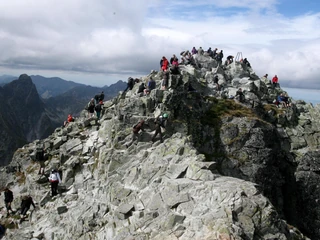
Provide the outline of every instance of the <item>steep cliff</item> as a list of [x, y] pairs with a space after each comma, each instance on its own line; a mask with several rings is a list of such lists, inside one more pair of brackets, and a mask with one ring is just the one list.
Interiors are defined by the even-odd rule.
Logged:
[[1, 120], [1, 150], [0, 152], [1, 164], [5, 164], [10, 161], [14, 150], [28, 142], [45, 137], [52, 133], [54, 130], [56, 125], [53, 124], [45, 111], [45, 108], [30, 77], [24, 74], [19, 77], [19, 79], [7, 84], [2, 88], [0, 88]]
[[[160, 83], [164, 73], [154, 71], [140, 80], [145, 81], [151, 76], [156, 80], [157, 88], [145, 97], [136, 93], [139, 83], [131, 90], [105, 103], [102, 117], [99, 121], [95, 117], [87, 119], [84, 115], [64, 128], [59, 128], [48, 138], [28, 144], [16, 152], [10, 166], [22, 165], [22, 172], [1, 173], [4, 182], [13, 190], [16, 197], [13, 204], [17, 209], [21, 195], [31, 194], [40, 207], [29, 216], [30, 221], [19, 223], [14, 217], [10, 221], [1, 219], [10, 228], [5, 235], [9, 239], [195, 239], [307, 239], [303, 234], [313, 239], [320, 239], [319, 213], [316, 203], [318, 193], [317, 182], [319, 172], [317, 157], [319, 131], [317, 125], [319, 109], [297, 100], [290, 108], [278, 108], [272, 102], [282, 90], [278, 87], [273, 88], [269, 82], [256, 76], [251, 68], [237, 62], [227, 66], [219, 66], [216, 61], [207, 56], [196, 56], [197, 67], [180, 65], [180, 74], [169, 76], [169, 90], [160, 90]], [[38, 163], [34, 161], [35, 149], [40, 141], [46, 150], [46, 175], [55, 167], [63, 173], [59, 196], [51, 198], [47, 176], [38, 176]], [[155, 128], [154, 119], [161, 113], [167, 113], [169, 117], [162, 141], [151, 141]], [[132, 127], [140, 118], [145, 120], [145, 131], [140, 134], [139, 141], [127, 148], [125, 143], [131, 140]], [[238, 87], [243, 88], [246, 101], [242, 103], [228, 97], [235, 96]], [[219, 78], [219, 90], [213, 80], [216, 74]]]

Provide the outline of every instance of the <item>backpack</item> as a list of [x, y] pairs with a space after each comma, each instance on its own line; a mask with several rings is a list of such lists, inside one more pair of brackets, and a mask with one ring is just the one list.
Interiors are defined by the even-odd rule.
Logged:
[[42, 148], [38, 148], [36, 149], [36, 153], [35, 157], [36, 161], [44, 161], [45, 160], [44, 155], [44, 150]]

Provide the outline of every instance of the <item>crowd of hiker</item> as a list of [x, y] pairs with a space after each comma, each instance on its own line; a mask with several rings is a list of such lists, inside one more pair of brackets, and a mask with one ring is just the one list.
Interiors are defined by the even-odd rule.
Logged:
[[95, 117], [95, 115], [98, 120], [101, 118], [101, 113], [103, 109], [104, 101], [103, 103], [104, 97], [104, 92], [102, 91], [101, 93], [96, 95], [86, 104], [85, 109], [87, 112], [87, 117], [90, 118]]

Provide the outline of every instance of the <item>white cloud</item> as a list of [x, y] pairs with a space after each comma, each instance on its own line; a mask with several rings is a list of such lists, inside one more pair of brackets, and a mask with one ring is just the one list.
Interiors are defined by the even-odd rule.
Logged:
[[136, 76], [148, 74], [151, 69], [158, 69], [160, 57], [164, 55], [168, 57], [174, 53], [179, 54], [182, 50], [201, 46], [205, 49], [212, 47], [223, 49], [226, 55], [242, 52], [259, 75], [269, 73], [269, 75], [278, 74], [281, 82], [295, 85], [303, 82], [303, 86], [320, 87], [316, 80], [320, 73], [320, 69], [315, 63], [319, 62], [320, 37], [320, 13], [308, 14], [289, 18], [277, 11], [278, 0], [244, 0], [240, 1], [226, 0], [202, 0], [196, 1], [178, 0], [170, 2], [144, 0], [128, 1], [95, 0], [91, 1], [79, 0], [58, 1], [54, 0], [13, 0], [0, 2], [0, 74], [15, 72], [19, 74], [25, 72], [29, 74], [44, 73], [48, 76], [68, 77], [68, 80], [83, 81], [88, 78], [90, 84], [102, 85], [109, 84], [120, 79], [125, 79], [130, 75]]

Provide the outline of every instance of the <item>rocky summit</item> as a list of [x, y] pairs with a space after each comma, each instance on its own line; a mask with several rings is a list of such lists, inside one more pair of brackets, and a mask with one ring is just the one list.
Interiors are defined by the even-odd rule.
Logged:
[[[320, 132], [319, 127], [319, 107], [291, 99], [292, 105], [288, 107], [277, 106], [272, 102], [284, 91], [278, 86], [273, 87], [269, 80], [256, 75], [252, 68], [240, 62], [223, 65], [205, 54], [195, 56], [195, 65], [179, 65], [179, 74], [168, 74], [168, 89], [162, 90], [160, 85], [165, 73], [161, 71], [153, 71], [147, 76], [141, 77], [131, 90], [120, 92], [117, 97], [104, 103], [101, 119], [89, 117], [85, 109], [80, 117], [63, 128], [58, 128], [46, 139], [34, 141], [17, 150], [10, 164], [1, 170], [1, 184], [13, 191], [14, 199], [12, 204], [13, 214], [7, 216], [3, 201], [0, 222], [7, 230], [3, 239], [77, 239], [140, 240], [157, 239], [180, 240], [195, 239], [200, 240], [281, 239], [320, 239], [319, 174], [320, 170], [319, 153]], [[53, 168], [58, 169], [62, 177], [57, 196], [52, 197], [48, 176]], [[22, 196], [31, 194], [37, 208], [30, 207], [26, 219], [21, 219], [19, 211]], [[163, 112], [169, 115], [164, 129], [162, 142], [159, 136], [153, 139], [156, 127], [154, 120]], [[38, 175], [39, 162], [35, 161], [36, 150], [40, 144], [45, 150], [45, 175]], [[140, 83], [148, 81], [152, 77], [158, 86], [147, 95], [137, 93]], [[146, 121], [137, 141], [130, 145], [133, 126], [141, 119]], [[241, 102], [237, 101], [236, 92], [241, 87], [246, 100]], [[214, 83], [217, 75], [219, 84]]]

